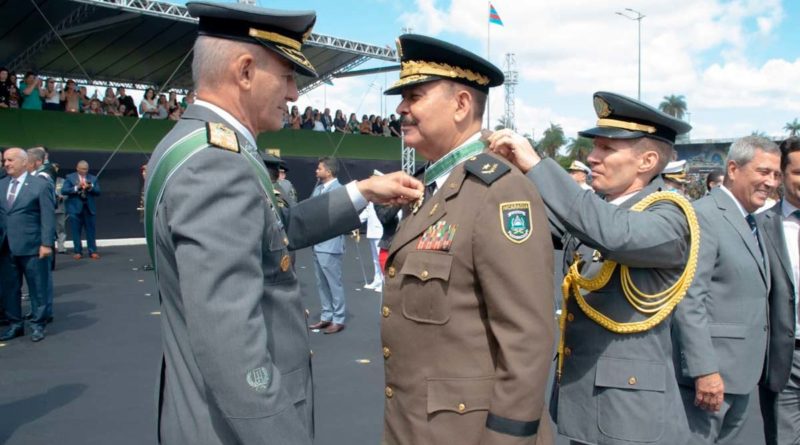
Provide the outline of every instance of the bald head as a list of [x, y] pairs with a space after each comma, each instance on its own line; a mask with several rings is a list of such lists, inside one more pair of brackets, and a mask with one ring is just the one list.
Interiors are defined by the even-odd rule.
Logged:
[[27, 167], [28, 157], [26, 152], [20, 148], [15, 147], [7, 149], [4, 153], [4, 167], [7, 174], [13, 178], [17, 178], [27, 171]]
[[84, 160], [82, 160], [77, 163], [76, 169], [77, 173], [82, 176], [86, 176], [88, 174], [89, 166], [88, 162]]

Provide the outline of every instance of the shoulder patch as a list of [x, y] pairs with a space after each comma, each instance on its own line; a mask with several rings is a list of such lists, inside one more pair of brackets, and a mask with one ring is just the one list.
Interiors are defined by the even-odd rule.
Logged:
[[531, 206], [529, 201], [515, 201], [513, 202], [504, 202], [499, 204], [501, 226], [505, 237], [510, 241], [517, 244], [525, 242], [530, 236], [532, 231], [531, 222]]
[[234, 130], [221, 123], [207, 122], [207, 127], [208, 143], [213, 146], [237, 153], [240, 153], [238, 138]]
[[496, 158], [486, 153], [483, 153], [468, 159], [465, 163], [465, 170], [470, 173], [476, 176], [487, 184], [491, 184], [511, 170], [510, 167]]

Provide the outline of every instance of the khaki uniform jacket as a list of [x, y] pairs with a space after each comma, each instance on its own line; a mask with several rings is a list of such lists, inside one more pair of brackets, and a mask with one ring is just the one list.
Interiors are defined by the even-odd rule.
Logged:
[[[544, 207], [537, 192], [521, 173], [494, 156], [484, 153], [455, 167], [442, 188], [426, 201], [415, 215], [407, 208], [391, 246], [385, 275], [382, 337], [386, 379], [384, 445], [475, 444], [552, 444], [551, 427], [544, 400], [554, 346], [553, 276], [552, 247]], [[507, 236], [500, 206], [510, 202], [528, 203], [529, 236], [517, 243]], [[438, 223], [457, 227], [449, 249], [421, 242], [424, 234]]]

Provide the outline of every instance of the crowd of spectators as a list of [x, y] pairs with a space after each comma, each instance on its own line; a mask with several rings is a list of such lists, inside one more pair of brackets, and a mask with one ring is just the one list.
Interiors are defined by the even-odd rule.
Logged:
[[342, 110], [336, 110], [335, 115], [331, 116], [329, 108], [325, 108], [322, 112], [309, 106], [300, 114], [298, 106], [294, 105], [284, 117], [284, 128], [304, 130], [370, 135], [390, 137], [401, 137], [401, 119], [392, 114], [388, 117], [364, 114], [360, 121], [355, 113], [351, 113], [348, 120]]
[[178, 120], [188, 105], [194, 102], [194, 95], [191, 91], [179, 101], [176, 91], [157, 95], [151, 87], [145, 92], [145, 96], [137, 107], [132, 97], [127, 94], [124, 87], [107, 87], [101, 99], [98, 94], [97, 88], [90, 97], [87, 86], [79, 86], [73, 79], [68, 79], [65, 84], [58, 83], [55, 78], [42, 79], [35, 72], [27, 72], [20, 82], [16, 75], [5, 68], [0, 68], [0, 108], [16, 108], [38, 110], [61, 111], [72, 113], [138, 117], [149, 119], [165, 119]]
[[[55, 78], [42, 79], [35, 72], [27, 72], [21, 82], [16, 74], [0, 66], [0, 108], [17, 108], [37, 110], [62, 111], [71, 113], [139, 117], [146, 119], [162, 119], [179, 120], [188, 105], [194, 102], [195, 94], [191, 91], [179, 100], [178, 95], [175, 91], [164, 94], [157, 94], [153, 88], [148, 88], [138, 106], [134, 102], [124, 87], [107, 87], [103, 96], [99, 97], [99, 89], [95, 89], [90, 96], [87, 86], [79, 86], [73, 79], [68, 79], [65, 84], [58, 83]], [[355, 113], [350, 113], [348, 119], [340, 109], [332, 116], [329, 108], [325, 108], [323, 112], [308, 106], [301, 115], [298, 108], [295, 104], [288, 113], [284, 115], [284, 128], [390, 137], [401, 137], [401, 119], [392, 114], [388, 117], [363, 114], [360, 121]]]

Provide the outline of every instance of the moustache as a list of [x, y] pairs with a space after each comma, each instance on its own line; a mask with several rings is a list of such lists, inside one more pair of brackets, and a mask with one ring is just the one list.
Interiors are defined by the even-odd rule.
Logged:
[[401, 125], [404, 126], [414, 126], [418, 125], [418, 121], [414, 119], [410, 118], [404, 118]]

